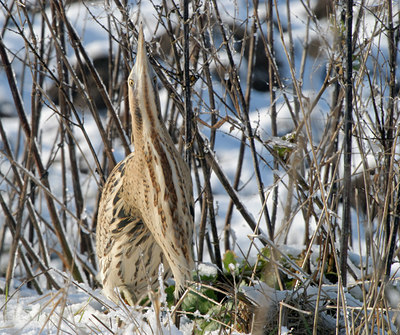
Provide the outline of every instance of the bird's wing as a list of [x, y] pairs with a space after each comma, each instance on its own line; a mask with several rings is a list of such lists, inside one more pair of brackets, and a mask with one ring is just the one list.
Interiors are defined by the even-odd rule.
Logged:
[[135, 206], [134, 198], [127, 199], [127, 193], [124, 188], [133, 186], [124, 184], [125, 168], [133, 157], [133, 153], [114, 168], [105, 186], [99, 206], [97, 241], [97, 253], [99, 257], [101, 273], [100, 272], [104, 293], [113, 300], [117, 300], [114, 288], [119, 288], [120, 292], [130, 304], [135, 303], [145, 295], [149, 286], [154, 288], [158, 287], [158, 279], [159, 265], [163, 262], [165, 271], [164, 276], [170, 276], [170, 269], [168, 263], [164, 261], [164, 257], [161, 249], [156, 242], [152, 234], [143, 222], [140, 209]]

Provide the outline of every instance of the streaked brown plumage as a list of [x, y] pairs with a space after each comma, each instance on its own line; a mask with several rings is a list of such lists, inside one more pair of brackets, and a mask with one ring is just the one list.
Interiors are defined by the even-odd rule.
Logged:
[[190, 279], [194, 264], [192, 253], [193, 215], [193, 199], [190, 172], [187, 165], [177, 151], [165, 126], [160, 119], [160, 108], [157, 90], [154, 85], [151, 68], [148, 62], [142, 28], [140, 27], [136, 60], [128, 79], [129, 106], [132, 119], [132, 131], [135, 150], [114, 168], [106, 183], [100, 200], [96, 239], [100, 270], [100, 275], [105, 295], [118, 303], [117, 287], [124, 300], [133, 305], [147, 295], [149, 286], [154, 290], [158, 288], [158, 271], [160, 263], [164, 263], [165, 277], [173, 275], [176, 283], [175, 295], [184, 287], [186, 280]]

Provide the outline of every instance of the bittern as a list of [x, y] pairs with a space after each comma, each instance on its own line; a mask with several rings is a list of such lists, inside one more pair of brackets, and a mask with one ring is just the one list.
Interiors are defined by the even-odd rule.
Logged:
[[177, 297], [191, 276], [194, 265], [192, 250], [193, 220], [193, 206], [192, 184], [189, 168], [177, 150], [161, 118], [159, 98], [151, 66], [148, 61], [142, 27], [140, 27], [136, 59], [128, 79], [128, 90], [129, 106], [132, 122], [132, 135], [134, 146], [134, 152], [130, 154], [114, 168], [104, 187], [99, 206], [96, 239], [101, 279], [104, 294], [115, 302], [119, 302], [118, 293], [130, 304], [136, 304], [148, 294], [148, 288], [154, 291], [158, 288], [159, 266], [163, 262], [165, 279], [172, 274], [175, 280], [175, 296]]

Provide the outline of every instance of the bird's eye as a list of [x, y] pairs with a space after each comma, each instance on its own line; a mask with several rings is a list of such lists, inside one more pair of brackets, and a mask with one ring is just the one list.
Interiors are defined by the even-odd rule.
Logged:
[[132, 79], [129, 79], [128, 82], [129, 86], [133, 87], [134, 85], [134, 83]]

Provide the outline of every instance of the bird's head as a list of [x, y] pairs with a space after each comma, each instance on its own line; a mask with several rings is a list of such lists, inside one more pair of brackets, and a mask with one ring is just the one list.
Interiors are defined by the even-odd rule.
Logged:
[[132, 119], [132, 127], [133, 137], [136, 142], [138, 136], [149, 136], [153, 131], [159, 131], [159, 127], [162, 127], [160, 119], [161, 112], [159, 98], [156, 85], [157, 79], [150, 64], [147, 56], [142, 24], [141, 23], [139, 30], [137, 50], [135, 63], [128, 77], [128, 88], [129, 106]]

